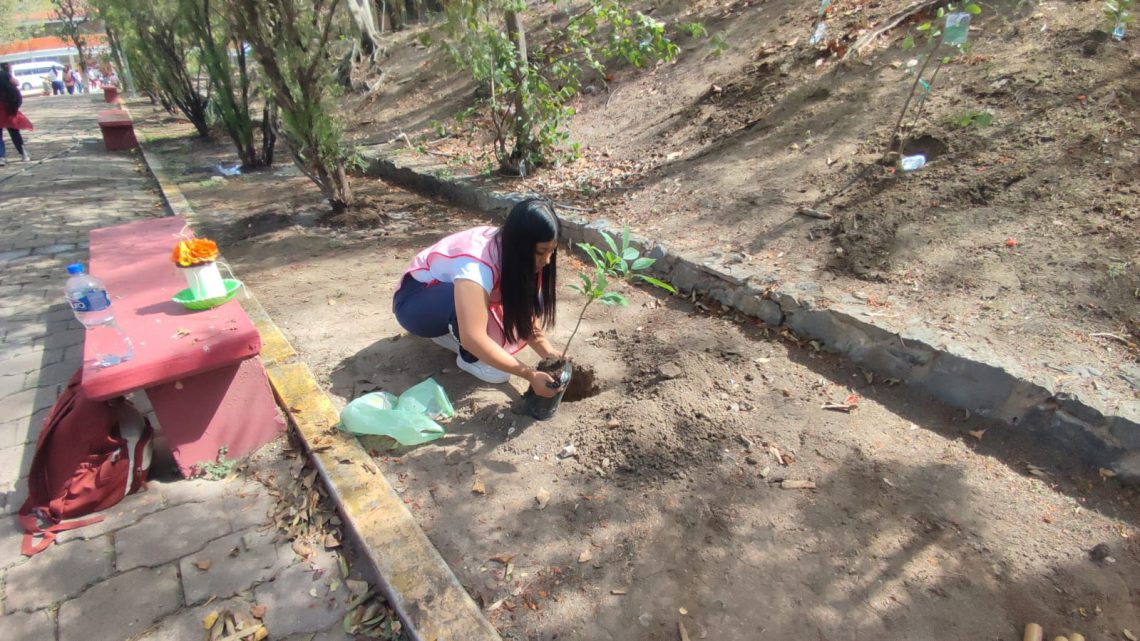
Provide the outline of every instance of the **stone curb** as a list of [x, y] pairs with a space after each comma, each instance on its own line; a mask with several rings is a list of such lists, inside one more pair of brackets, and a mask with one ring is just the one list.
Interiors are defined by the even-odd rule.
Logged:
[[[883, 379], [893, 379], [929, 394], [954, 407], [1045, 435], [1085, 464], [1113, 471], [1123, 482], [1140, 483], [1140, 423], [1129, 417], [1108, 415], [1069, 393], [1052, 393], [1044, 382], [1034, 382], [1015, 365], [986, 362], [983, 358], [993, 356], [981, 347], [952, 343], [925, 328], [907, 327], [905, 318], [896, 325], [859, 320], [858, 316], [874, 317], [873, 308], [845, 294], [828, 296], [815, 282], [787, 282], [776, 272], [757, 273], [732, 264], [732, 259], [716, 262], [700, 262], [673, 252], [663, 245], [635, 235], [630, 242], [646, 255], [658, 259], [652, 270], [682, 291], [702, 293], [721, 304], [819, 343], [822, 348], [840, 355]], [[532, 194], [496, 192], [490, 182], [472, 176], [451, 178], [441, 166], [409, 157], [399, 158], [398, 147], [383, 144], [364, 147], [365, 175], [390, 181], [430, 196], [438, 196], [460, 205], [504, 217], [512, 206]], [[603, 219], [592, 222], [564, 213], [560, 215], [567, 241], [602, 245], [602, 230], [616, 237], [622, 231]]]
[[[247, 287], [248, 297], [240, 302], [263, 338], [261, 357], [279, 404], [307, 447], [346, 524], [355, 536], [385, 596], [414, 639], [428, 641], [502, 641], [499, 635], [470, 597], [374, 462], [355, 438], [335, 428], [340, 416], [305, 364], [298, 362], [295, 350]], [[165, 173], [161, 161], [140, 142], [142, 157], [159, 184], [164, 199], [172, 215], [178, 215], [196, 225], [200, 220], [175, 183]]]

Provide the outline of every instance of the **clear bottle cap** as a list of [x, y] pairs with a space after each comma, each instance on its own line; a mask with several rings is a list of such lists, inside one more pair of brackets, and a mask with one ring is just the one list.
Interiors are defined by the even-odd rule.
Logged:
[[83, 274], [85, 271], [84, 267], [82, 263], [74, 263], [67, 266], [67, 272], [72, 275]]

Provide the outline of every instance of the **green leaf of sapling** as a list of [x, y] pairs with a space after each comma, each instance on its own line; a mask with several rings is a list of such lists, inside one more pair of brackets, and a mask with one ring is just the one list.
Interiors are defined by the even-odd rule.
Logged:
[[639, 271], [650, 268], [657, 260], [653, 258], [643, 257], [639, 257], [634, 260], [631, 267], [631, 271]]
[[640, 255], [637, 249], [630, 247], [626, 247], [623, 249], [622, 256], [623, 260], [628, 261], [635, 261]]
[[608, 233], [604, 231], [600, 231], [600, 234], [610, 249], [614, 256], [620, 255], [619, 250], [614, 240]]
[[672, 293], [676, 293], [676, 289], [672, 285], [653, 277], [642, 274], [635, 274], [636, 277], [652, 285]]
[[613, 305], [628, 306], [628, 301], [620, 293], [614, 292], [607, 292], [598, 298], [599, 302], [608, 305]]
[[[622, 243], [621, 247], [623, 258], [629, 249], [630, 245], [630, 229], [628, 224], [623, 226], [622, 239]], [[633, 259], [627, 258], [625, 260], [631, 260]]]
[[979, 15], [983, 12], [981, 6], [976, 3], [972, 2], [966, 5], [966, 11], [973, 15]]

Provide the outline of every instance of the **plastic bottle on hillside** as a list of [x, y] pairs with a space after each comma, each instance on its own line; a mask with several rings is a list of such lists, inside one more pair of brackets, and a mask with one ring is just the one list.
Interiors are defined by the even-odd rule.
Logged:
[[918, 154], [920, 155], [906, 156], [901, 157], [900, 164], [902, 171], [907, 172], [915, 171], [926, 165], [926, 159], [924, 155]]
[[105, 286], [99, 279], [86, 273], [83, 265], [77, 262], [66, 267], [70, 276], [65, 286], [66, 298], [76, 317], [87, 329], [87, 341], [98, 348], [93, 360], [93, 365], [99, 368], [112, 366], [128, 360], [133, 356], [133, 346], [129, 338], [116, 322], [109, 295]]

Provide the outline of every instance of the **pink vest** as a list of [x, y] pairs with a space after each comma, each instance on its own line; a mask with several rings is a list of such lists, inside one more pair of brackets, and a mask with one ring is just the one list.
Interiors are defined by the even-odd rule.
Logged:
[[[441, 257], [447, 259], [462, 257], [467, 257], [482, 263], [491, 270], [493, 278], [493, 287], [489, 295], [487, 335], [510, 353], [515, 354], [527, 345], [525, 341], [508, 342], [505, 337], [500, 287], [500, 264], [499, 247], [495, 237], [498, 228], [489, 226], [480, 226], [448, 236], [416, 255], [410, 263], [403, 276], [416, 272], [429, 270], [433, 260]], [[428, 283], [429, 288], [439, 282], [434, 280]]]

